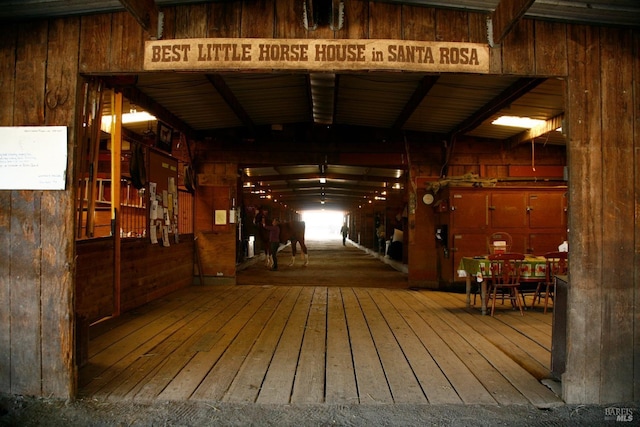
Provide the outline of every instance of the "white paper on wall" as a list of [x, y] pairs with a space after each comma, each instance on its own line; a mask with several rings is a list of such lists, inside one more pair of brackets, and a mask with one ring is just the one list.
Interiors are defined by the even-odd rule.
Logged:
[[154, 199], [154, 200], [151, 201], [150, 218], [152, 220], [154, 220], [158, 218], [158, 201]]
[[157, 183], [153, 182], [150, 182], [149, 185], [150, 200], [156, 200], [156, 196], [157, 192], [156, 191], [157, 187]]
[[157, 228], [155, 222], [152, 221], [150, 225], [150, 239], [152, 244], [156, 244], [158, 243], [157, 234]]
[[163, 245], [164, 247], [168, 247], [170, 246], [169, 237], [168, 227], [166, 226], [164, 226], [162, 230], [162, 235]]
[[64, 190], [67, 164], [67, 126], [19, 126], [17, 127], [0, 127], [0, 190]]

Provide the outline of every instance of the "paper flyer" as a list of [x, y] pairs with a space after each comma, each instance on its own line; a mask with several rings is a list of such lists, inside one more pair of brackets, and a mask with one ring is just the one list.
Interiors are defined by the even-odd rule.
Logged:
[[156, 224], [152, 221], [150, 225], [150, 239], [152, 244], [156, 244], [158, 243], [157, 234], [157, 229]]
[[150, 218], [152, 220], [154, 220], [158, 218], [158, 201], [154, 199], [151, 201]]
[[168, 247], [170, 246], [169, 237], [168, 227], [166, 226], [164, 226], [162, 230], [162, 237], [163, 245], [164, 247]]
[[154, 200], [156, 199], [156, 195], [157, 183], [153, 182], [150, 182], [149, 185], [150, 200]]
[[227, 224], [227, 211], [225, 210], [215, 210], [215, 225], [223, 225]]

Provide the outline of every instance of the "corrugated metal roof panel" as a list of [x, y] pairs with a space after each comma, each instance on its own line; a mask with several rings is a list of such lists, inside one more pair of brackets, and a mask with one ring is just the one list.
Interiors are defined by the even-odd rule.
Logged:
[[405, 124], [404, 129], [414, 131], [440, 133], [446, 134], [450, 132], [470, 115], [479, 110], [490, 101], [499, 93], [516, 81], [516, 77], [509, 78], [500, 76], [480, 75], [442, 75], [437, 83], [423, 100], [414, 113]]
[[289, 123], [308, 122], [311, 116], [311, 105], [306, 74], [250, 74], [237, 73], [223, 75], [225, 82], [256, 125], [285, 124]]
[[138, 87], [141, 91], [172, 112], [195, 130], [205, 130], [223, 127], [236, 127], [242, 125], [240, 120], [204, 75], [198, 74], [176, 73], [145, 73], [138, 76]]
[[[522, 132], [522, 129], [517, 128], [493, 125], [492, 121], [498, 117], [504, 115], [509, 115], [523, 117], [528, 117], [541, 120], [547, 120], [557, 116], [564, 112], [564, 84], [562, 79], [550, 78], [532, 90], [515, 101], [507, 108], [501, 110], [487, 119], [478, 127], [467, 133], [467, 135], [486, 138], [505, 139], [512, 137]], [[544, 137], [552, 143], [564, 143], [564, 136], [559, 133], [550, 133]]]
[[347, 74], [339, 76], [338, 94], [338, 107], [335, 120], [336, 124], [371, 126], [376, 127], [391, 127], [412, 95], [423, 75], [415, 73], [405, 73], [383, 74], [370, 73], [368, 74]]

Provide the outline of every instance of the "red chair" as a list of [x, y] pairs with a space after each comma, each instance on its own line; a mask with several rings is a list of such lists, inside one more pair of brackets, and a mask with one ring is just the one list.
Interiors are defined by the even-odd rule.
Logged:
[[545, 281], [538, 283], [532, 306], [535, 305], [536, 299], [540, 302], [543, 285], [545, 288], [544, 312], [546, 315], [549, 297], [553, 298], [554, 293], [555, 295], [555, 282], [554, 277], [557, 275], [566, 275], [568, 271], [568, 252], [549, 252], [544, 255], [546, 259], [545, 276]]
[[513, 307], [518, 307], [522, 316], [524, 313], [519, 292], [522, 263], [525, 257], [524, 254], [516, 253], [504, 253], [500, 254], [494, 254], [489, 256], [489, 277], [488, 282], [489, 286], [487, 294], [487, 298], [492, 298], [491, 316], [494, 316], [496, 298], [498, 290], [502, 291], [503, 297], [507, 293]]

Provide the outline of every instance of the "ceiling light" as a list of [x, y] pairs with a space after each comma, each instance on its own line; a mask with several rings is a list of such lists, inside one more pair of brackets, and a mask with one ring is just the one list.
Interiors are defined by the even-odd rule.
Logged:
[[[134, 123], [147, 122], [151, 121], [156, 120], [156, 117], [146, 112], [136, 112], [126, 113], [122, 114], [122, 124]], [[111, 131], [112, 115], [103, 115], [101, 121], [101, 129], [105, 132], [110, 133]]]
[[546, 122], [543, 120], [533, 119], [528, 117], [506, 116], [502, 116], [492, 122], [492, 124], [505, 126], [522, 128], [527, 129], [531, 129], [541, 125]]
[[326, 179], [325, 177], [321, 177], [320, 179], [319, 177], [319, 181], [321, 184], [325, 184], [326, 183]]

